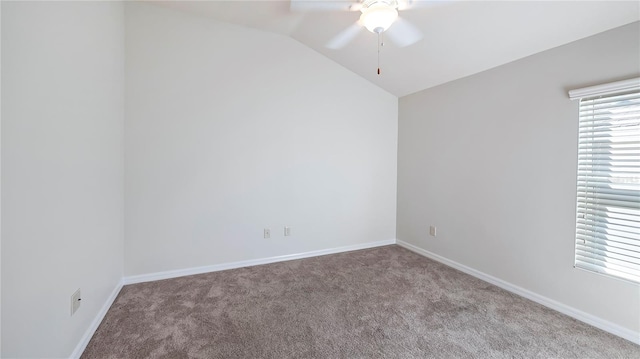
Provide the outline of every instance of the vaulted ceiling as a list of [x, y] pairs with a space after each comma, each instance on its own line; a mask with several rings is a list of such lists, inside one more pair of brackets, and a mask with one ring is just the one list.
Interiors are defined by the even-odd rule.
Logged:
[[[381, 74], [377, 75], [378, 61], [377, 35], [363, 29], [345, 48], [336, 50], [325, 47], [328, 41], [359, 19], [360, 11], [328, 11], [314, 12], [292, 11], [290, 1], [244, 1], [240, 0], [218, 1], [150, 1], [154, 4], [204, 16], [217, 20], [289, 36], [329, 58], [391, 93], [399, 97], [476, 73], [561, 45], [636, 21], [640, 21], [640, 1], [435, 1], [415, 0], [418, 5], [400, 12], [400, 16], [417, 27], [423, 34], [421, 41], [406, 47], [399, 47], [389, 41], [385, 41], [380, 53]], [[291, 0], [325, 2], [331, 0]]]

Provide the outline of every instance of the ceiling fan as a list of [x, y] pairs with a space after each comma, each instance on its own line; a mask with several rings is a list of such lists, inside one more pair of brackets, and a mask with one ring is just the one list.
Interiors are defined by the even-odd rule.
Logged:
[[400, 47], [408, 46], [420, 40], [422, 36], [421, 31], [408, 21], [398, 16], [398, 11], [419, 7], [431, 6], [443, 1], [393, 0], [327, 1], [291, 0], [290, 10], [303, 12], [316, 11], [361, 11], [359, 19], [353, 24], [339, 33], [327, 42], [325, 46], [331, 49], [338, 49], [342, 48], [352, 41], [364, 27], [371, 32], [380, 35], [384, 33], [394, 43]]

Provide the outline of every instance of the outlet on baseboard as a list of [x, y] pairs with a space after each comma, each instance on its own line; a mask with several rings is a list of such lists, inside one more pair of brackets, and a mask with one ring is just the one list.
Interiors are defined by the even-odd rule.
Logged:
[[79, 288], [71, 297], [71, 315], [72, 315], [79, 309], [81, 302], [81, 292]]
[[268, 228], [264, 228], [263, 236], [265, 239], [269, 239], [270, 237], [270, 229]]
[[437, 232], [437, 228], [434, 226], [430, 226], [430, 232], [429, 230], [430, 235], [436, 237]]
[[284, 227], [284, 236], [291, 236], [291, 227]]

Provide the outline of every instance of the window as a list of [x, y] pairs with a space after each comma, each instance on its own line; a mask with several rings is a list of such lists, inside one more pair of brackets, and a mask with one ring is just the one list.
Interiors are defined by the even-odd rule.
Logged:
[[571, 91], [568, 93], [572, 99], [579, 99], [579, 127], [578, 150], [576, 238], [575, 249], [575, 267], [613, 276], [640, 283], [640, 78]]

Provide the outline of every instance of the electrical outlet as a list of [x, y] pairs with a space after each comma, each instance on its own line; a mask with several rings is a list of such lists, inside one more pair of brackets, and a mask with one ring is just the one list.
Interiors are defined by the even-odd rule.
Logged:
[[265, 228], [263, 234], [263, 235], [265, 239], [269, 239], [270, 237], [270, 230], [269, 228]]
[[289, 227], [284, 227], [284, 236], [291, 236], [291, 228]]
[[79, 308], [81, 304], [81, 292], [79, 288], [71, 297], [71, 315], [73, 315]]
[[437, 232], [437, 228], [434, 226], [430, 226], [430, 235], [436, 237]]

